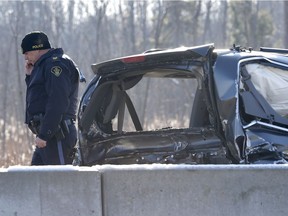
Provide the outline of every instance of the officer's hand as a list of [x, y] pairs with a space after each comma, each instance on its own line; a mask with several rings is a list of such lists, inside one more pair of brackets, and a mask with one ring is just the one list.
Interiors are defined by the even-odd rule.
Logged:
[[35, 143], [38, 148], [44, 148], [46, 145], [46, 141], [43, 140], [38, 137], [36, 137], [35, 142]]
[[25, 67], [25, 72], [27, 75], [31, 75], [33, 68], [33, 64], [27, 61], [26, 60]]

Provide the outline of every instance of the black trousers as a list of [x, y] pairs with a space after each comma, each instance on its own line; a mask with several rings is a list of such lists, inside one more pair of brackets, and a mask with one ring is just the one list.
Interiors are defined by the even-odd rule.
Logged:
[[76, 128], [74, 124], [73, 124], [69, 126], [69, 130], [70, 130], [69, 134], [65, 134], [65, 138], [59, 141], [55, 138], [53, 138], [47, 141], [46, 146], [47, 147], [41, 148], [36, 147], [33, 154], [32, 158], [31, 165], [57, 165], [72, 164], [73, 160], [73, 154], [72, 156], [73, 149], [76, 144], [77, 140], [77, 133]]

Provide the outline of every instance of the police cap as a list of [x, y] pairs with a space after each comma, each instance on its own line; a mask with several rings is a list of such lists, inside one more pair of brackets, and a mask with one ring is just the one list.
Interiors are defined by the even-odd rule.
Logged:
[[44, 32], [38, 31], [34, 31], [29, 33], [23, 38], [21, 45], [22, 51], [23, 54], [28, 51], [50, 49], [51, 47], [49, 40], [47, 36]]

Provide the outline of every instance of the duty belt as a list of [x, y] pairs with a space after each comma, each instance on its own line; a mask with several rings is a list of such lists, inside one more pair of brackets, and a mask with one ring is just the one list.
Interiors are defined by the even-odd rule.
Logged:
[[[75, 119], [71, 118], [66, 119], [62, 120], [55, 135], [55, 137], [59, 140], [63, 139], [65, 138], [65, 134], [69, 134], [70, 133], [69, 126], [75, 124]], [[43, 117], [43, 115], [41, 114], [39, 115], [37, 115], [33, 116], [32, 120], [30, 121], [28, 125], [30, 129], [34, 134], [39, 135], [41, 125]]]

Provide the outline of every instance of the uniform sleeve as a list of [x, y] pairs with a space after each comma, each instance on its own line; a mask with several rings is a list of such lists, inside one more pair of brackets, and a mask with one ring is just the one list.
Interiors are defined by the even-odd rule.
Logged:
[[66, 111], [69, 104], [69, 97], [71, 86], [70, 72], [68, 68], [62, 62], [58, 61], [57, 62], [53, 62], [45, 67], [45, 72], [46, 82], [45, 86], [48, 97], [45, 109], [45, 113], [44, 118], [41, 125], [39, 137], [40, 138], [46, 141], [55, 135], [59, 128], [60, 123]]

